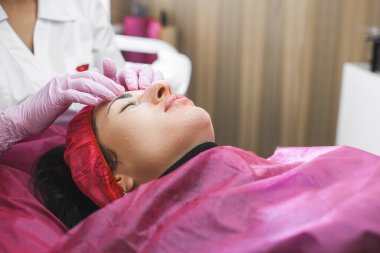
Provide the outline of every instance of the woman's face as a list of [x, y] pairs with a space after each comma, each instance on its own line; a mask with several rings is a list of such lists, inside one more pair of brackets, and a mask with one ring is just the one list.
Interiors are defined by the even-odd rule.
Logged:
[[117, 162], [115, 176], [121, 186], [127, 190], [146, 182], [157, 178], [169, 167], [195, 146], [208, 141], [214, 141], [214, 132], [209, 114], [201, 108], [194, 105], [192, 101], [185, 97], [172, 94], [170, 86], [165, 83], [156, 83], [145, 91], [133, 91], [127, 92], [111, 102], [99, 104], [96, 108], [94, 114], [98, 135], [98, 141], [104, 148], [115, 154]]

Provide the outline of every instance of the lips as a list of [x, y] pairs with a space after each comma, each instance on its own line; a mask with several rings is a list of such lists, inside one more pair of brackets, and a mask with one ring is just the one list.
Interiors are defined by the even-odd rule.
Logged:
[[178, 94], [172, 94], [167, 98], [165, 102], [165, 107], [164, 107], [165, 112], [169, 110], [172, 106], [178, 102], [184, 102], [188, 100], [188, 98], [182, 95]]

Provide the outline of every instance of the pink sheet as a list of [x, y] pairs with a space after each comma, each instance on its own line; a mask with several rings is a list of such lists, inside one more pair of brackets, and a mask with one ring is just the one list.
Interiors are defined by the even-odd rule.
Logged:
[[376, 252], [380, 252], [380, 157], [350, 147], [293, 148], [280, 148], [270, 159], [263, 159], [252, 153], [230, 147], [218, 147], [206, 151], [165, 177], [146, 184], [95, 213], [59, 239], [49, 252], [226, 252]]
[[36, 160], [44, 153], [50, 149], [56, 146], [64, 144], [65, 140], [66, 128], [58, 125], [53, 125], [40, 134], [35, 135], [25, 139], [21, 142], [13, 146], [9, 150], [4, 153], [0, 155], [0, 164], [1, 164], [20, 170], [30, 174], [33, 165]]
[[64, 234], [67, 230], [64, 225], [47, 210], [35, 199], [33, 194], [30, 190], [29, 184], [30, 176], [19, 170], [2, 165], [0, 165], [0, 177], [1, 181], [0, 186], [0, 252], [15, 253], [24, 253], [47, 252]]
[[52, 126], [41, 134], [30, 137], [15, 145], [9, 150], [0, 156], [0, 252], [31, 253], [48, 251], [59, 238], [65, 234], [68, 229], [35, 198], [30, 182], [30, 174], [33, 164], [40, 155], [51, 148], [64, 143], [66, 129], [60, 126]]

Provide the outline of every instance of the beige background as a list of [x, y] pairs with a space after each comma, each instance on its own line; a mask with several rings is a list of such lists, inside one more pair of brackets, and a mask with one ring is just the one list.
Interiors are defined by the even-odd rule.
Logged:
[[[229, 144], [254, 151], [264, 156], [270, 155], [276, 146], [309, 146], [334, 144], [339, 98], [342, 67], [344, 62], [365, 61], [369, 60], [370, 44], [364, 42], [367, 29], [372, 25], [380, 25], [380, 0], [151, 0], [146, 2], [150, 8], [150, 15], [155, 16], [163, 9], [169, 13], [169, 22], [179, 27], [178, 49], [191, 58], [193, 65], [193, 72], [189, 95], [198, 105], [206, 109], [212, 117], [217, 137], [217, 143], [223, 145]], [[112, 22], [120, 22], [124, 14], [128, 12], [130, 1], [112, 0]]]

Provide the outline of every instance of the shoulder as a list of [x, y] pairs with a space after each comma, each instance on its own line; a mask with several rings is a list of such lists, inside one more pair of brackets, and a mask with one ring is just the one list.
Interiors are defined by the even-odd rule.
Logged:
[[62, 21], [71, 21], [76, 20], [84, 15], [88, 14], [88, 11], [94, 9], [100, 3], [99, 0], [92, 0], [94, 1], [86, 0], [68, 0], [64, 1], [60, 0], [38, 0], [38, 17], [44, 20], [49, 20], [61, 22]]
[[[105, 13], [105, 9], [102, 4], [100, 0], [68, 0], [64, 1], [60, 0], [40, 0], [38, 4], [38, 17], [44, 19], [58, 21], [69, 21], [81, 19], [88, 19], [92, 17], [96, 17], [96, 13]], [[96, 20], [90, 20], [94, 22]]]
[[81, 13], [102, 12], [105, 12], [105, 8], [101, 0], [70, 0], [75, 6], [76, 8], [80, 10]]
[[105, 8], [100, 0], [70, 0], [66, 3], [71, 5], [70, 7], [77, 23], [78, 24], [88, 28], [93, 32], [99, 27], [108, 27], [109, 23], [106, 9]]

